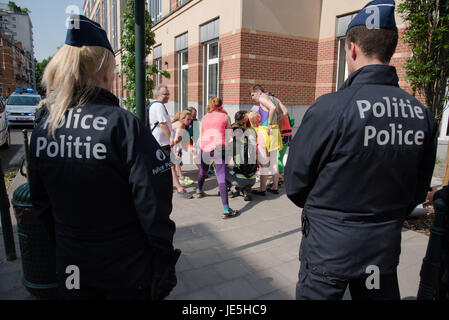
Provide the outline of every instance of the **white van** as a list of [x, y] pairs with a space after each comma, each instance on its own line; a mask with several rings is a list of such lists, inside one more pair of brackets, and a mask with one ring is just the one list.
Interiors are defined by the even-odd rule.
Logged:
[[6, 109], [4, 101], [1, 97], [0, 100], [0, 148], [4, 149], [8, 148], [11, 143], [11, 139], [10, 130], [8, 124]]
[[9, 125], [34, 125], [35, 115], [36, 110], [41, 100], [41, 96], [33, 91], [29, 90], [21, 92], [20, 90], [15, 90], [15, 92], [8, 97], [6, 105], [6, 109], [8, 117], [8, 121]]

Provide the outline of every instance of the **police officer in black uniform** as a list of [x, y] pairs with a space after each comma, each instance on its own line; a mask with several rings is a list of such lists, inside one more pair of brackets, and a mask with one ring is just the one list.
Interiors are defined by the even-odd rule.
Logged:
[[45, 70], [44, 80], [47, 90], [47, 104], [49, 111], [36, 126], [31, 137], [30, 184], [32, 201], [36, 213], [45, 223], [55, 240], [60, 299], [161, 299], [167, 296], [177, 282], [171, 259], [174, 252], [172, 243], [176, 225], [169, 218], [172, 208], [172, 194], [171, 163], [143, 123], [131, 113], [119, 107], [119, 101], [111, 92], [115, 63], [114, 54], [104, 30], [96, 23], [83, 16], [72, 16], [71, 27], [67, 32], [66, 44], [57, 52]]
[[401, 235], [404, 220], [418, 204], [424, 202], [430, 183], [435, 161], [437, 129], [433, 116], [418, 100], [399, 88], [396, 70], [389, 63], [397, 45], [398, 35], [394, 17], [395, 3], [390, 0], [378, 0], [368, 3], [357, 15], [350, 24], [346, 35], [346, 57], [350, 76], [337, 92], [320, 97], [308, 110], [297, 133], [292, 141], [286, 168], [286, 191], [289, 198], [302, 209], [302, 237], [300, 249], [301, 264], [297, 286], [297, 299], [341, 299], [348, 285], [353, 299], [400, 299], [396, 269], [399, 262]]

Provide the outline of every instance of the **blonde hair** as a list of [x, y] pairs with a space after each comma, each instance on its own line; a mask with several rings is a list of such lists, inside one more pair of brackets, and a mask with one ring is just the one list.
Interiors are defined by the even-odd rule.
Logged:
[[184, 109], [186, 110], [183, 110], [177, 113], [173, 119], [172, 122], [173, 123], [177, 121], [182, 120], [189, 115], [191, 115], [191, 113], [188, 109]]
[[209, 113], [213, 112], [216, 107], [222, 106], [222, 100], [220, 98], [216, 97], [215, 98], [211, 98], [207, 107], [207, 112]]
[[101, 77], [104, 73], [99, 71], [104, 70], [112, 75], [114, 71], [115, 63], [115, 58], [111, 51], [103, 47], [97, 46], [84, 46], [80, 47], [64, 45], [57, 52], [46, 67], [43, 75], [42, 84], [46, 88], [47, 94], [47, 98], [41, 103], [49, 106], [49, 135], [54, 136], [56, 130], [65, 112], [74, 102], [76, 106], [85, 104], [90, 97], [94, 94], [95, 88], [101, 81]]

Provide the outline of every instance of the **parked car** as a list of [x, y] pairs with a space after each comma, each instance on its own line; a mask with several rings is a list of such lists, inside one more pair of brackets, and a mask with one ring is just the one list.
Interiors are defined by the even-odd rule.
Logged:
[[8, 148], [11, 143], [11, 141], [10, 128], [9, 128], [7, 115], [5, 103], [4, 103], [3, 99], [0, 99], [0, 148]]
[[33, 89], [16, 89], [13, 94], [11, 94], [7, 100], [6, 109], [8, 117], [8, 121], [9, 125], [34, 125], [35, 115], [36, 110], [41, 100], [41, 96]]

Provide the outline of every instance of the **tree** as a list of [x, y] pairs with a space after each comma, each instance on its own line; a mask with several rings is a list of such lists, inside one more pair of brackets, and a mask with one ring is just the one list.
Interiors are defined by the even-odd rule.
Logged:
[[50, 61], [52, 58], [51, 56], [47, 58], [40, 62], [39, 63], [36, 59], [35, 62], [35, 67], [36, 85], [38, 93], [42, 96], [46, 96], [46, 88], [42, 86], [41, 82], [44, 71], [47, 65]]
[[[445, 102], [449, 96], [447, 90], [449, 74], [449, 0], [404, 0], [398, 7], [399, 12], [408, 25], [405, 30], [404, 35], [404, 41], [410, 45], [412, 52], [412, 57], [408, 59], [406, 66], [407, 74], [408, 79], [414, 92], [418, 91], [425, 94], [426, 102], [428, 108], [434, 115], [436, 120], [440, 123], [443, 115]], [[445, 172], [443, 183], [445, 186], [449, 181], [449, 149], [448, 149]]]
[[8, 3], [8, 7], [12, 12], [16, 12], [18, 13], [22, 12], [24, 13], [28, 13], [30, 12], [28, 8], [21, 8], [19, 5], [18, 7], [14, 1], [9, 1]]
[[[135, 74], [136, 70], [135, 61], [135, 31], [134, 4], [134, 0], [126, 0], [126, 9], [123, 13], [122, 19], [123, 23], [123, 34], [121, 38], [121, 44], [124, 50], [121, 60], [122, 64], [122, 72], [126, 77], [126, 83], [124, 87], [128, 92], [129, 94], [128, 98], [123, 101], [128, 110], [134, 113], [136, 112], [136, 100], [135, 96], [136, 88], [136, 79]], [[152, 91], [154, 87], [154, 83], [151, 76], [160, 72], [165, 78], [170, 78], [170, 73], [166, 71], [158, 70], [156, 65], [146, 65], [146, 86], [145, 95], [147, 105], [152, 97]], [[154, 34], [151, 30], [152, 23], [151, 18], [147, 10], [145, 10], [145, 56], [147, 57], [151, 52], [151, 48], [155, 43]]]
[[437, 120], [440, 124], [443, 113], [445, 101], [447, 98], [447, 87], [449, 75], [449, 0], [404, 0], [398, 7], [398, 11], [407, 23], [403, 39], [411, 46], [412, 55], [406, 63], [407, 77], [414, 92], [420, 92], [425, 94], [426, 104]]

